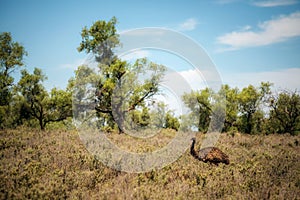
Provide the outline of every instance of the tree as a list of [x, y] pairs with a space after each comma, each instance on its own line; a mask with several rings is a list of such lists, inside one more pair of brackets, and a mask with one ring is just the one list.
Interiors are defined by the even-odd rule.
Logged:
[[240, 130], [243, 132], [248, 133], [252, 133], [255, 131], [260, 131], [260, 129], [256, 130], [253, 129], [254, 126], [259, 127], [261, 127], [260, 122], [261, 124], [263, 116], [262, 112], [261, 107], [260, 107], [267, 98], [267, 97], [271, 92], [270, 88], [272, 84], [267, 82], [267, 83], [262, 82], [259, 88], [255, 88], [252, 84], [247, 87], [242, 89], [238, 96], [239, 106], [239, 110], [241, 114], [240, 119]]
[[13, 115], [14, 111], [11, 106], [12, 99], [13, 93], [12, 95], [13, 84], [14, 78], [13, 80], [12, 74], [16, 68], [24, 65], [23, 61], [23, 57], [27, 55], [27, 54], [23, 46], [22, 46], [17, 42], [12, 41], [11, 33], [6, 32], [0, 33], [0, 128], [9, 127], [13, 126], [15, 119], [15, 115]]
[[147, 127], [150, 123], [150, 118], [149, 109], [147, 107], [143, 107], [142, 111], [141, 112], [139, 124], [141, 127]]
[[28, 54], [27, 53], [23, 46], [22, 46], [17, 42], [13, 42], [12, 39], [11, 34], [7, 32], [5, 32], [0, 34], [0, 46], [1, 44], [0, 53], [0, 102], [0, 106], [8, 105], [10, 101], [12, 95], [11, 94], [11, 87], [13, 82], [13, 78], [11, 74], [16, 68], [24, 65], [23, 61], [23, 57]]
[[247, 133], [251, 133], [253, 124], [252, 119], [253, 115], [256, 111], [258, 108], [259, 103], [260, 95], [256, 88], [254, 86], [250, 85], [247, 87], [242, 89], [241, 93], [239, 95], [239, 109], [242, 115], [240, 118], [241, 120], [240, 127], [242, 131]]
[[231, 129], [235, 128], [237, 119], [238, 117], [238, 98], [239, 92], [238, 88], [230, 88], [230, 86], [228, 85], [222, 85], [222, 86], [219, 92], [220, 95], [224, 95], [226, 98], [226, 113], [225, 122], [223, 130], [225, 132], [230, 131]]
[[128, 122], [127, 126], [131, 128], [132, 129], [145, 128], [149, 126], [151, 122], [151, 117], [149, 112], [149, 108], [145, 107], [144, 107], [140, 110], [135, 110], [131, 112], [130, 111], [129, 117], [130, 115], [130, 120], [128, 120]]
[[22, 98], [23, 102], [23, 108], [25, 108], [23, 115], [29, 114], [33, 118], [37, 120], [42, 131], [44, 130], [47, 124], [51, 122], [56, 122], [64, 120], [68, 117], [72, 116], [72, 112], [71, 93], [68, 91], [61, 90], [53, 88], [49, 94], [41, 83], [47, 78], [39, 68], [35, 68], [33, 74], [29, 74], [26, 70], [21, 70], [21, 78], [18, 84], [18, 90]]
[[208, 88], [205, 89], [200, 91], [193, 91], [190, 93], [185, 93], [182, 97], [182, 98], [184, 102], [191, 111], [191, 116], [190, 114], [191, 119], [196, 119], [191, 121], [197, 121], [197, 124], [192, 124], [197, 127], [198, 131], [206, 132], [207, 131], [209, 127], [210, 119], [212, 108], [211, 102], [212, 96], [212, 91]]
[[160, 101], [157, 102], [153, 101], [152, 103], [153, 109], [151, 111], [150, 115], [152, 120], [151, 121], [152, 124], [154, 128], [163, 128], [165, 125], [166, 118], [165, 120], [166, 114], [168, 109], [166, 104], [164, 102]]
[[166, 114], [165, 119], [165, 124], [164, 128], [168, 128], [173, 129], [177, 131], [179, 130], [180, 126], [179, 120], [175, 117], [174, 118], [174, 113], [170, 111], [169, 110]]
[[291, 92], [285, 91], [281, 93], [276, 97], [275, 96], [270, 99], [270, 117], [269, 121], [270, 121], [271, 130], [272, 130], [277, 133], [289, 133], [294, 135], [298, 133], [300, 130], [300, 95], [295, 92]]
[[[119, 46], [120, 42], [115, 27], [117, 21], [114, 17], [109, 21], [96, 21], [90, 28], [84, 27], [81, 34], [82, 38], [82, 41], [77, 51], [85, 51], [93, 54], [98, 64], [98, 80], [94, 82], [95, 86], [95, 94], [96, 98], [95, 103], [95, 109], [100, 117], [104, 117], [104, 124], [109, 124], [113, 126], [113, 122], [117, 123], [120, 134], [125, 131], [124, 122], [129, 113], [139, 107], [141, 108], [146, 100], [149, 99], [158, 92], [159, 84], [163, 76], [165, 70], [164, 66], [156, 64], [145, 59], [138, 59], [134, 64], [130, 64], [125, 61], [123, 61], [113, 54], [113, 49]], [[141, 76], [147, 77], [142, 80], [138, 78]]]

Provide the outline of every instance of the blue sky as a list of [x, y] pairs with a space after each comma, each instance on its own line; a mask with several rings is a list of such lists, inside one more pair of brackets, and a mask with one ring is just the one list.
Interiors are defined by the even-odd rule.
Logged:
[[[98, 0], [93, 1], [61, 0], [42, 1], [38, 0], [0, 0], [0, 32], [11, 32], [14, 40], [20, 42], [29, 53], [25, 59], [26, 67], [31, 72], [35, 66], [41, 68], [48, 77], [45, 84], [48, 89], [54, 87], [64, 88], [68, 80], [73, 74], [74, 69], [85, 59], [86, 54], [77, 52], [77, 48], [81, 42], [80, 31], [85, 26], [91, 26], [96, 20], [109, 20], [112, 16], [116, 16], [119, 22], [117, 27], [120, 32], [131, 29], [147, 27], [161, 27], [176, 30], [190, 37], [204, 48], [215, 64], [224, 83], [240, 87], [250, 84], [258, 85], [262, 81], [272, 81], [277, 88], [294, 90], [300, 87], [300, 0], [218, 0], [204, 1], [154, 0], [150, 1], [132, 0], [114, 0], [110, 1]], [[163, 64], [170, 64], [175, 63], [171, 56], [167, 56], [161, 61], [158, 53], [142, 50], [136, 56], [147, 56]], [[189, 79], [193, 79], [193, 73], [186, 70], [182, 73]], [[178, 60], [177, 65], [185, 63]]]

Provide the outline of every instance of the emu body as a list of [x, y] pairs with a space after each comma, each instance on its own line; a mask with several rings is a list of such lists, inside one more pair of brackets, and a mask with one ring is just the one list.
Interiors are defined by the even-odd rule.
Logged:
[[195, 149], [196, 138], [192, 138], [192, 143], [190, 151], [191, 155], [195, 158], [201, 161], [205, 162], [209, 162], [214, 164], [217, 165], [220, 163], [229, 164], [229, 157], [217, 147], [208, 147], [201, 149], [197, 152]]

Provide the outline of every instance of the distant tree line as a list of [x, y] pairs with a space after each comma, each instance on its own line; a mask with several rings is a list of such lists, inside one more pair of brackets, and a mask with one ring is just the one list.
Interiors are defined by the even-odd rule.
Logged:
[[[13, 128], [21, 125], [39, 127], [43, 130], [50, 124], [60, 123], [65, 124], [71, 124], [72, 116], [81, 114], [71, 112], [74, 107], [79, 111], [86, 108], [84, 103], [88, 100], [93, 101], [93, 109], [97, 114], [99, 128], [106, 131], [117, 130], [122, 134], [130, 124], [124, 122], [125, 117], [140, 127], [154, 126], [179, 130], [195, 130], [207, 133], [211, 121], [211, 117], [218, 108], [223, 108], [225, 113], [218, 113], [224, 116], [223, 132], [239, 132], [253, 134], [287, 133], [298, 134], [300, 130], [300, 97], [298, 91], [281, 91], [275, 94], [271, 91], [272, 84], [268, 82], [262, 82], [259, 87], [249, 86], [242, 89], [232, 88], [228, 85], [223, 85], [219, 91], [215, 92], [209, 88], [184, 94], [181, 99], [191, 111], [189, 115], [176, 117], [173, 111], [161, 102], [157, 102], [150, 108], [149, 103], [154, 95], [159, 92], [159, 86], [165, 71], [165, 67], [145, 59], [139, 59], [132, 64], [122, 60], [113, 54], [113, 48], [120, 46], [120, 42], [115, 27], [117, 21], [114, 17], [109, 21], [97, 21], [90, 28], [84, 27], [81, 34], [82, 38], [78, 51], [83, 51], [93, 54], [99, 68], [94, 70], [84, 65], [77, 68], [74, 77], [70, 78], [66, 89], [53, 88], [49, 93], [42, 84], [47, 78], [40, 69], [35, 68], [32, 74], [25, 69], [21, 70], [21, 79], [15, 84], [12, 74], [15, 70], [24, 66], [23, 59], [27, 54], [23, 46], [13, 41], [10, 33], [5, 32], [0, 34], [0, 63], [0, 129]], [[143, 74], [148, 76], [143, 80], [138, 82], [138, 77]], [[93, 94], [88, 93], [89, 87], [95, 88]], [[220, 101], [220, 97], [225, 97], [224, 101]]]
[[[221, 106], [225, 106], [224, 111], [225, 109], [224, 125], [222, 129], [223, 132], [237, 131], [242, 133], [257, 134], [285, 133], [298, 134], [300, 130], [300, 97], [298, 92], [285, 90], [281, 91], [276, 94], [271, 90], [272, 84], [268, 82], [262, 82], [259, 87], [254, 87], [252, 84], [239, 90], [238, 88], [232, 88], [227, 85], [222, 85], [221, 89], [216, 93], [208, 88], [198, 91], [192, 91], [191, 93], [183, 95], [183, 100], [188, 107], [192, 110], [191, 116], [189, 117], [195, 116], [197, 120], [193, 120], [197, 124], [189, 124], [187, 125], [196, 127], [199, 131], [206, 132], [208, 129], [212, 113], [213, 107]], [[223, 105], [218, 105], [218, 98], [221, 96], [225, 96]]]

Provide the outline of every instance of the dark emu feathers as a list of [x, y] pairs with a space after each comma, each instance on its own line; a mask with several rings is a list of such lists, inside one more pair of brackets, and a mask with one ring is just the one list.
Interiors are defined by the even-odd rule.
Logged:
[[229, 164], [229, 157], [217, 147], [208, 147], [201, 149], [197, 152], [195, 151], [195, 147], [196, 139], [194, 138], [192, 138], [192, 143], [190, 151], [191, 155], [195, 158], [201, 161], [206, 162], [212, 163], [216, 165], [220, 164], [218, 163], [223, 163], [227, 165]]

